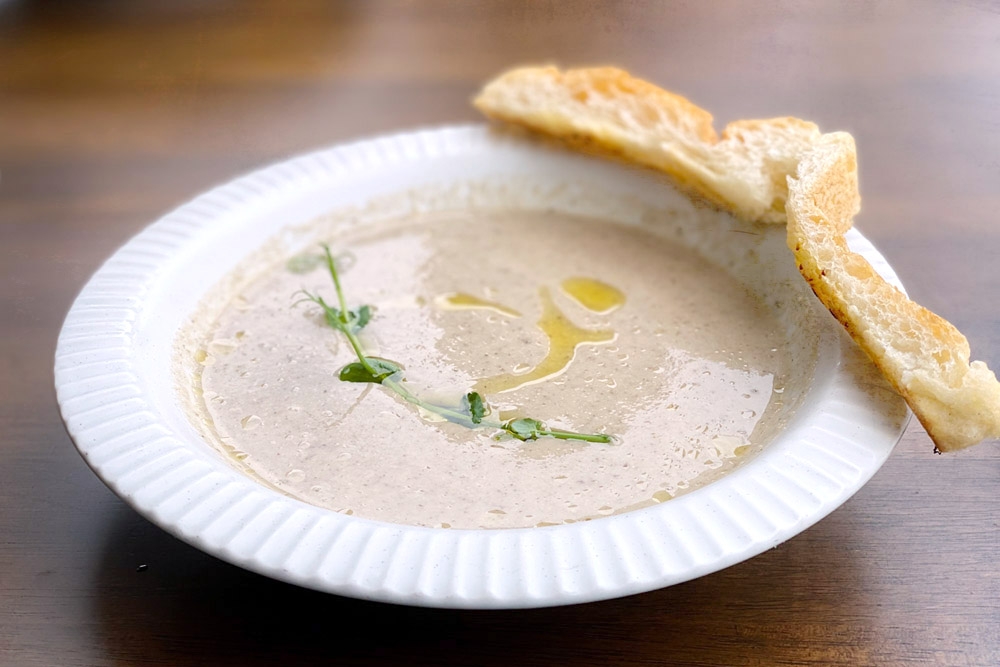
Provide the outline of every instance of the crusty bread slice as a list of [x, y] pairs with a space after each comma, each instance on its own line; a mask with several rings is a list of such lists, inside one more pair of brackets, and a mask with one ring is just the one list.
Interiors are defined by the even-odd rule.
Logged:
[[798, 166], [796, 178], [791, 178], [787, 206], [788, 242], [798, 262], [800, 272], [818, 296], [911, 407], [941, 452], [964, 448], [988, 438], [1000, 437], [1000, 382], [981, 360], [970, 363], [969, 341], [949, 322], [910, 300], [879, 276], [865, 259], [849, 249], [842, 232], [850, 227], [853, 204], [845, 205], [845, 192], [856, 188], [856, 160], [853, 140], [842, 132], [822, 136], [813, 151], [806, 154]]
[[663, 171], [704, 197], [748, 220], [783, 223], [788, 175], [793, 173], [800, 157], [821, 135], [815, 124], [792, 118], [740, 121], [729, 124], [719, 138], [712, 126], [712, 115], [683, 98], [610, 67], [561, 71], [553, 67], [513, 69], [486, 85], [473, 104], [490, 117], [527, 127], [578, 145], [620, 155], [633, 162]]
[[489, 83], [473, 103], [487, 116], [551, 135], [573, 144], [624, 158], [666, 172], [683, 185], [742, 218], [758, 222], [788, 223], [788, 241], [802, 274], [817, 295], [911, 407], [941, 452], [963, 448], [988, 438], [1000, 438], [1000, 383], [982, 361], [971, 362], [968, 340], [948, 322], [915, 303], [881, 278], [863, 258], [850, 250], [844, 237], [860, 207], [854, 139], [847, 133], [822, 134], [814, 124], [792, 118], [733, 122], [718, 137], [713, 129], [711, 115], [685, 99], [610, 67], [562, 71], [552, 67], [516, 69]]

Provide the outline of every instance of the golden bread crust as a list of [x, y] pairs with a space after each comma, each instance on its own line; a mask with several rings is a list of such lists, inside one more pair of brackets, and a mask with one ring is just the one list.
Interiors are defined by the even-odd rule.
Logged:
[[629, 75], [626, 71], [609, 67], [561, 71], [553, 67], [513, 69], [486, 85], [473, 104], [489, 117], [531, 129], [593, 151], [622, 156], [632, 162], [666, 172], [686, 188], [745, 219], [783, 224], [787, 180], [802, 153], [821, 135], [815, 124], [793, 118], [731, 122], [719, 137], [713, 128], [711, 114], [684, 98]]
[[790, 194], [787, 206], [788, 243], [798, 263], [799, 270], [818, 297], [877, 366], [896, 390], [904, 397], [941, 452], [965, 448], [986, 439], [1000, 437], [1000, 384], [983, 362], [971, 362], [968, 340], [949, 322], [912, 301], [878, 275], [866, 260], [849, 249], [843, 234], [851, 225], [856, 198], [856, 162], [853, 140], [842, 132], [825, 136], [799, 164], [796, 177], [790, 179]]
[[679, 184], [748, 221], [788, 224], [788, 242], [800, 272], [820, 299], [908, 403], [941, 452], [963, 448], [985, 439], [1000, 437], [1000, 383], [982, 361], [971, 362], [968, 341], [951, 323], [913, 302], [878, 275], [865, 259], [850, 250], [844, 237], [860, 207], [854, 138], [842, 132], [822, 134], [814, 124], [794, 118], [735, 121], [718, 136], [712, 126], [712, 115], [683, 98], [611, 67], [561, 71], [554, 67], [531, 67], [509, 71], [486, 85], [473, 104], [487, 116], [549, 135], [571, 144], [614, 155], [670, 174]]

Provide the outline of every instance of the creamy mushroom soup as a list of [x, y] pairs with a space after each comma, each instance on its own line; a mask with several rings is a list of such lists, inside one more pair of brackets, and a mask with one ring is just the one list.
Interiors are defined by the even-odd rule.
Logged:
[[[456, 528], [531, 527], [585, 520], [659, 503], [718, 477], [767, 442], [775, 432], [789, 364], [785, 334], [771, 313], [745, 286], [689, 249], [642, 228], [554, 212], [506, 211], [434, 212], [328, 238], [349, 309], [369, 304], [371, 319], [357, 334], [364, 355], [390, 360], [403, 369], [394, 377], [413, 395], [434, 404], [467, 409], [466, 395], [475, 391], [484, 401], [486, 427], [454, 423], [378, 384], [341, 381], [339, 371], [359, 358], [344, 334], [327, 323], [319, 306], [296, 295], [302, 289], [335, 305], [338, 298], [321, 251], [310, 251], [260, 273], [231, 296], [196, 355], [201, 372], [194, 377], [200, 422], [215, 444], [250, 474], [292, 496], [338, 512], [397, 523]], [[495, 425], [527, 416], [551, 429], [612, 436], [607, 443], [545, 437], [523, 442]]]

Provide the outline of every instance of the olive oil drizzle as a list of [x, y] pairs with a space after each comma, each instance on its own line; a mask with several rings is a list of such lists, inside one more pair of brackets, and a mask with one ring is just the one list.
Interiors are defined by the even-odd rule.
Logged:
[[521, 317], [521, 312], [498, 303], [484, 299], [465, 293], [449, 293], [435, 297], [435, 303], [443, 309], [456, 310], [476, 309], [483, 310], [490, 310], [506, 317], [517, 318]]
[[583, 307], [593, 312], [601, 314], [609, 313], [622, 306], [626, 301], [624, 292], [613, 286], [595, 279], [584, 277], [573, 277], [564, 280], [561, 284], [562, 290], [575, 301]]
[[613, 330], [591, 330], [578, 327], [556, 306], [548, 287], [540, 287], [539, 294], [542, 305], [542, 313], [537, 324], [549, 340], [549, 350], [545, 357], [536, 366], [525, 373], [507, 373], [479, 380], [475, 386], [475, 390], [489, 394], [502, 393], [512, 391], [527, 385], [534, 384], [562, 374], [572, 362], [579, 347], [586, 345], [594, 345], [612, 342], [617, 336]]

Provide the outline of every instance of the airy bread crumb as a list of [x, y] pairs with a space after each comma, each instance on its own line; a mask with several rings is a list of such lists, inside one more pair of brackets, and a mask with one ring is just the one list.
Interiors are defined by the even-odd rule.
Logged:
[[473, 104], [487, 116], [562, 139], [570, 144], [612, 154], [670, 174], [680, 185], [749, 221], [787, 223], [789, 243], [800, 271], [812, 289], [907, 402], [940, 451], [957, 450], [1000, 435], [1000, 383], [982, 361], [971, 362], [968, 340], [950, 323], [912, 301], [878, 275], [864, 259], [849, 249], [844, 237], [860, 207], [854, 139], [845, 132], [822, 134], [814, 124], [794, 118], [737, 121], [727, 125], [720, 138], [712, 127], [712, 115], [683, 98], [611, 67], [559, 71], [555, 66], [513, 69], [486, 85]]

